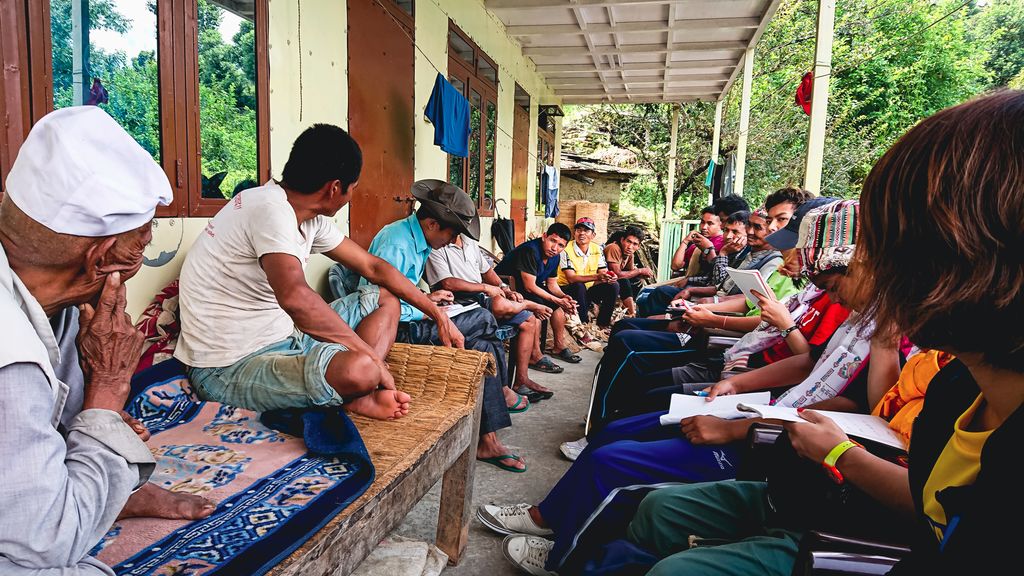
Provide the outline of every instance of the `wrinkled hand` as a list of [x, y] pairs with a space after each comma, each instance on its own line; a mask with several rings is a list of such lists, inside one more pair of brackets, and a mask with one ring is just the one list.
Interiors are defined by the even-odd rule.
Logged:
[[540, 305], [533, 309], [533, 313], [538, 319], [542, 321], [547, 320], [550, 318], [554, 311], [548, 306]]
[[733, 254], [742, 250], [746, 245], [746, 240], [745, 236], [741, 236], [724, 243], [720, 251], [723, 254]]
[[381, 376], [379, 386], [389, 390], [396, 390], [396, 384], [393, 376], [390, 371], [390, 368], [383, 359], [377, 359], [376, 362], [380, 371]]
[[643, 268], [638, 269], [639, 276], [650, 278], [654, 277], [654, 273], [651, 269], [646, 267], [641, 267]]
[[707, 395], [706, 400], [710, 402], [719, 396], [738, 394], [739, 392], [736, 387], [730, 380], [726, 379], [721, 381], [706, 389]]
[[717, 315], [703, 307], [699, 306], [691, 306], [687, 311], [683, 313], [683, 319], [688, 323], [693, 326], [712, 328], [715, 327], [721, 327], [722, 317]]
[[430, 300], [437, 304], [444, 302], [450, 303], [454, 301], [454, 295], [451, 291], [445, 290], [438, 290], [431, 292], [428, 296]]
[[464, 336], [454, 324], [449, 317], [442, 322], [438, 322], [438, 329], [439, 337], [443, 345], [447, 347], [452, 347], [461, 349], [465, 347]]
[[130, 390], [130, 381], [139, 361], [145, 341], [144, 337], [133, 325], [129, 316], [125, 311], [126, 293], [118, 272], [108, 274], [95, 309], [88, 303], [80, 307], [80, 327], [77, 339], [80, 362], [86, 381], [84, 409], [97, 408], [120, 411], [124, 405]]
[[843, 441], [848, 440], [848, 436], [829, 418], [811, 410], [801, 410], [800, 415], [807, 422], [788, 422], [784, 424], [794, 450], [801, 456], [815, 462], [822, 462], [831, 450]]
[[[685, 300], [690, 300], [690, 291], [688, 288], [684, 288], [676, 294], [672, 301], [672, 303]], [[683, 279], [685, 282], [686, 278]]]
[[733, 421], [709, 415], [700, 415], [683, 419], [680, 423], [681, 432], [686, 439], [693, 444], [707, 444], [716, 445], [728, 443], [737, 440], [733, 431], [735, 427]]
[[120, 410], [119, 413], [125, 423], [129, 425], [142, 441], [146, 441], [150, 439], [151, 434], [142, 422], [132, 416], [124, 410]]
[[521, 303], [524, 299], [523, 295], [519, 293], [508, 288], [504, 288], [503, 290], [505, 298], [509, 300], [517, 303]]
[[757, 304], [762, 312], [760, 314], [761, 320], [781, 330], [787, 329], [794, 325], [794, 321], [787, 307], [781, 302], [768, 297], [753, 289], [752, 292], [757, 298]]
[[501, 296], [505, 296], [505, 292], [501, 287], [487, 284], [483, 284], [483, 293], [487, 296], [493, 298]]

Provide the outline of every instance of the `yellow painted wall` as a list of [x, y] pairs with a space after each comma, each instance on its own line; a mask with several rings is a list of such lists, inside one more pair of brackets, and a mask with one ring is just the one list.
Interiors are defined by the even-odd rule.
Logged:
[[[510, 217], [512, 137], [515, 84], [519, 85], [531, 95], [531, 124], [529, 146], [528, 212], [531, 217], [527, 231], [536, 226], [534, 194], [536, 183], [536, 168], [537, 108], [539, 104], [557, 103], [553, 93], [537, 72], [534, 63], [522, 54], [521, 45], [508, 35], [501, 21], [485, 8], [482, 0], [416, 0], [416, 43], [420, 49], [415, 56], [415, 93], [419, 117], [416, 127], [415, 179], [432, 178], [447, 179], [447, 154], [433, 144], [434, 128], [421, 116], [439, 71], [447, 73], [447, 31], [449, 18], [479, 46], [499, 67], [498, 113], [498, 128], [495, 167], [495, 198], [506, 200], [497, 204], [498, 212], [505, 217]], [[481, 244], [493, 250], [497, 249], [491, 238], [490, 229], [492, 218], [482, 218]]]
[[[348, 118], [346, 6], [343, 0], [302, 0], [300, 17], [296, 2], [288, 0], [269, 0], [270, 115], [272, 175], [279, 178], [294, 138], [312, 123], [324, 122], [346, 127]], [[536, 112], [539, 103], [554, 103], [552, 93], [515, 41], [508, 36], [499, 20], [485, 9], [481, 0], [416, 0], [416, 41], [422, 52], [416, 51], [415, 90], [418, 118], [416, 126], [415, 178], [446, 178], [446, 154], [433, 144], [433, 127], [421, 117], [438, 71], [424, 58], [447, 72], [447, 21], [450, 16], [499, 66], [498, 123], [495, 196], [510, 201], [513, 108], [516, 81], [531, 95], [530, 166], [528, 205], [532, 220], [527, 230], [534, 229], [539, 221], [534, 215]], [[152, 245], [146, 251], [147, 258], [172, 257], [160, 267], [145, 267], [129, 285], [128, 311], [136, 317], [159, 290], [179, 274], [184, 256], [206, 224], [206, 218], [157, 219]], [[326, 294], [326, 271], [331, 261], [316, 255], [307, 266], [307, 277], [313, 287]], [[335, 218], [344, 234], [350, 227], [347, 207]], [[491, 246], [490, 217], [482, 222], [484, 246]], [[499, 212], [508, 217], [509, 205], [501, 202]], [[302, 43], [301, 67], [298, 48], [300, 30]]]

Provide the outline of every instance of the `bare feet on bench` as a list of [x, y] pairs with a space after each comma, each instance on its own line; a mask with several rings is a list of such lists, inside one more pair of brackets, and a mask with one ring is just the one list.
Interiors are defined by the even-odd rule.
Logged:
[[384, 389], [376, 391], [368, 395], [346, 402], [345, 407], [351, 412], [368, 417], [381, 420], [398, 419], [408, 414], [411, 397], [402, 391]]
[[176, 492], [172, 492], [154, 484], [148, 482], [130, 496], [126, 504], [118, 516], [118, 520], [133, 517], [146, 517], [172, 519], [196, 520], [207, 517], [215, 510], [216, 504], [212, 501], [200, 496]]

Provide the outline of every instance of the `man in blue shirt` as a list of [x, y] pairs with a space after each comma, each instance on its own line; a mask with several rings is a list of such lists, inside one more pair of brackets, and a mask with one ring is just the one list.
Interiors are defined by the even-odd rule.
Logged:
[[[390, 263], [412, 283], [420, 283], [432, 249], [439, 249], [451, 244], [459, 233], [477, 240], [481, 226], [474, 202], [463, 190], [445, 181], [430, 179], [414, 182], [411, 193], [421, 203], [416, 212], [405, 218], [388, 224], [377, 233], [369, 248], [369, 253]], [[503, 343], [496, 336], [497, 320], [487, 309], [479, 308], [464, 312], [450, 320], [452, 331], [461, 330], [466, 348], [493, 354], [497, 364], [497, 375], [485, 379], [480, 434], [477, 458], [509, 471], [523, 472], [527, 465], [500, 442], [495, 431], [511, 426], [508, 406], [527, 402], [507, 386], [506, 354]], [[421, 312], [402, 301], [398, 340], [416, 344], [440, 344], [436, 324]], [[451, 303], [455, 296], [448, 290], [437, 290], [428, 295], [434, 303]], [[364, 286], [368, 282], [363, 279], [359, 283]]]
[[553, 354], [560, 359], [573, 363], [579, 363], [582, 359], [568, 349], [564, 340], [566, 315], [576, 313], [576, 301], [562, 291], [557, 282], [557, 272], [561, 254], [573, 236], [568, 227], [561, 223], [553, 223], [542, 237], [522, 243], [505, 256], [495, 269], [498, 274], [511, 276], [516, 282], [516, 287], [527, 299], [552, 308], [551, 324], [553, 329]]

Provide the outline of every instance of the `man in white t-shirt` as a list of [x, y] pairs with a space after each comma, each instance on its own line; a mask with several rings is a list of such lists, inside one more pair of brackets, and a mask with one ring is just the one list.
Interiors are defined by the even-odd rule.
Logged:
[[[442, 344], [461, 347], [463, 338], [446, 314], [390, 264], [370, 254], [340, 233], [330, 219], [350, 200], [361, 170], [362, 158], [358, 144], [340, 127], [317, 123], [296, 139], [280, 180], [238, 193], [209, 223], [186, 256], [180, 280], [181, 333], [174, 356], [188, 366], [190, 383], [201, 398], [259, 411], [276, 409], [344, 405], [350, 411], [379, 419], [398, 418], [408, 413], [410, 396], [396, 389], [384, 359], [395, 338], [402, 299], [438, 323]], [[373, 283], [329, 305], [306, 282], [304, 270], [311, 253], [320, 253], [359, 273]]]

